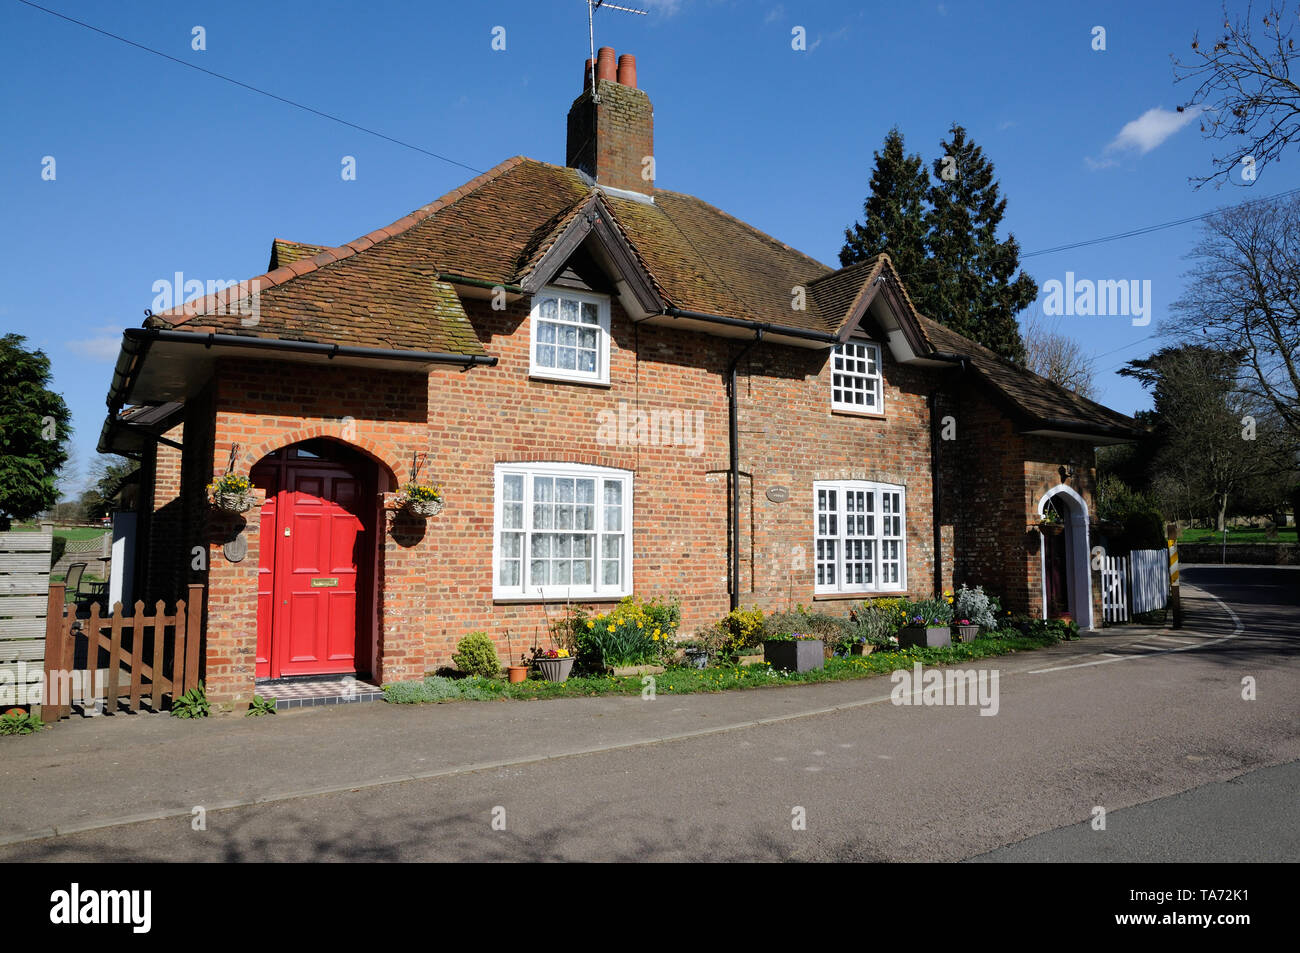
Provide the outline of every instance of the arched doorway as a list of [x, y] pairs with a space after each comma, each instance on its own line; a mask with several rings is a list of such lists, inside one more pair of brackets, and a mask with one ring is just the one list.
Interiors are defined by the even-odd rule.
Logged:
[[269, 453], [249, 471], [253, 484], [266, 490], [266, 501], [261, 510], [256, 671], [257, 678], [370, 673], [375, 642], [374, 580], [376, 545], [378, 467], [370, 458], [336, 441], [317, 439], [294, 444]]
[[1038, 503], [1038, 514], [1043, 517], [1053, 517], [1040, 523], [1043, 612], [1043, 618], [1057, 618], [1067, 613], [1081, 628], [1089, 629], [1093, 627], [1088, 516], [1088, 506], [1079, 494], [1067, 485], [1062, 484], [1046, 492]]

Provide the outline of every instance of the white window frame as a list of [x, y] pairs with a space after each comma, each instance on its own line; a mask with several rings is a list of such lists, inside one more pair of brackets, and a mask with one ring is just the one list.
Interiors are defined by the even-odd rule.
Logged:
[[[609, 384], [610, 320], [610, 300], [608, 296], [549, 286], [533, 295], [530, 313], [530, 376], [555, 380], [602, 384]], [[595, 368], [591, 371], [553, 367], [540, 363], [538, 357], [540, 348], [548, 345], [540, 339], [543, 325], [558, 327], [594, 328], [597, 334]], [[583, 303], [596, 305], [598, 312], [597, 325], [586, 325], [563, 320], [560, 316], [564, 310], [561, 301], [566, 299], [577, 302], [580, 315]], [[542, 319], [541, 314], [543, 303], [552, 299], [556, 301], [556, 319]]]
[[[836, 346], [832, 352], [830, 364], [831, 403], [832, 409], [861, 414], [884, 415], [884, 388], [882, 350], [878, 343], [861, 339], [851, 339]], [[874, 405], [860, 404], [837, 397], [837, 392], [847, 391], [851, 393], [874, 394]], [[860, 363], [867, 367], [874, 364], [875, 373], [855, 368], [847, 369], [843, 366], [849, 362]], [[844, 386], [837, 386], [837, 377], [844, 378]], [[853, 387], [854, 382], [861, 383], [862, 387]]]
[[[906, 592], [907, 550], [906, 489], [902, 485], [850, 480], [814, 482], [812, 498], [813, 520], [813, 565], [815, 594]], [[847, 582], [846, 553], [851, 543], [870, 542], [870, 582]], [[863, 511], [849, 510], [849, 493], [865, 493], [870, 506]], [[897, 580], [882, 581], [882, 567], [897, 564]], [[822, 510], [822, 491], [834, 494], [835, 511]], [[819, 581], [823, 566], [833, 567], [833, 582]], [[885, 558], [886, 543], [897, 552], [896, 558]], [[833, 548], [821, 546], [822, 542], [834, 542]], [[834, 517], [823, 522], [822, 516]]]
[[[632, 471], [578, 464], [525, 462], [496, 464], [494, 475], [494, 520], [492, 554], [492, 583], [494, 600], [536, 601], [554, 599], [618, 599], [633, 593], [632, 563], [633, 541], [633, 502], [634, 476]], [[537, 477], [585, 479], [595, 479], [595, 502], [591, 585], [532, 585], [530, 568], [535, 537], [549, 532], [534, 527], [535, 481]], [[506, 476], [520, 476], [523, 480], [523, 529], [507, 528], [503, 516], [506, 502], [504, 490]], [[521, 533], [518, 586], [503, 584], [501, 574], [503, 533]], [[606, 530], [606, 510], [604, 485], [607, 481], [621, 484], [621, 532]], [[621, 550], [618, 560], [620, 584], [604, 585], [604, 538], [616, 536], [622, 537]]]

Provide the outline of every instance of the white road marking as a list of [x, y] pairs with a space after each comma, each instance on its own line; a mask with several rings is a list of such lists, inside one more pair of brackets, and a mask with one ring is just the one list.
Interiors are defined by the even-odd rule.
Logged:
[[1140, 654], [1116, 656], [1111, 653], [1101, 653], [1105, 657], [1087, 662], [1063, 665], [1029, 671], [1027, 674], [1042, 674], [1069, 669], [1093, 666], [1127, 660], [1150, 658], [1157, 655], [1183, 652], [1223, 642], [1241, 635], [1244, 631], [1240, 618], [1230, 605], [1209, 591], [1197, 588], [1197, 591], [1205, 594], [1219, 604], [1231, 618], [1234, 624], [1233, 632], [1227, 636], [1211, 639], [1202, 639], [1191, 644], [1175, 648], [1155, 648]]

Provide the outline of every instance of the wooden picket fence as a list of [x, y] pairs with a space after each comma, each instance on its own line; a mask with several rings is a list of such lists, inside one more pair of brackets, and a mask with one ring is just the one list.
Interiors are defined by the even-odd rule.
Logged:
[[145, 700], [152, 712], [161, 712], [164, 696], [170, 701], [197, 685], [200, 674], [204, 586], [197, 584], [188, 586], [188, 599], [177, 601], [174, 612], [168, 616], [163, 600], [156, 602], [153, 615], [147, 615], [144, 601], [137, 601], [131, 614], [125, 616], [121, 602], [116, 604], [110, 616], [101, 617], [99, 604], [92, 604], [88, 618], [78, 618], [74, 607], [64, 605], [64, 585], [50, 586], [46, 636], [46, 697], [41, 716], [48, 722], [70, 715], [75, 700], [87, 711], [101, 703], [104, 713], [115, 715], [124, 704], [128, 712], [139, 712]]

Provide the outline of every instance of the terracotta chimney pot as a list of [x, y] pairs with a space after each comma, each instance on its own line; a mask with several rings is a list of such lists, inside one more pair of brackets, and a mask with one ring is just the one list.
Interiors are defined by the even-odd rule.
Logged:
[[610, 47], [601, 47], [598, 51], [596, 69], [596, 75], [597, 81], [603, 80], [616, 81], [616, 54], [614, 49]]
[[636, 60], [633, 54], [624, 54], [618, 58], [617, 79], [619, 84], [633, 88], [637, 88]]

